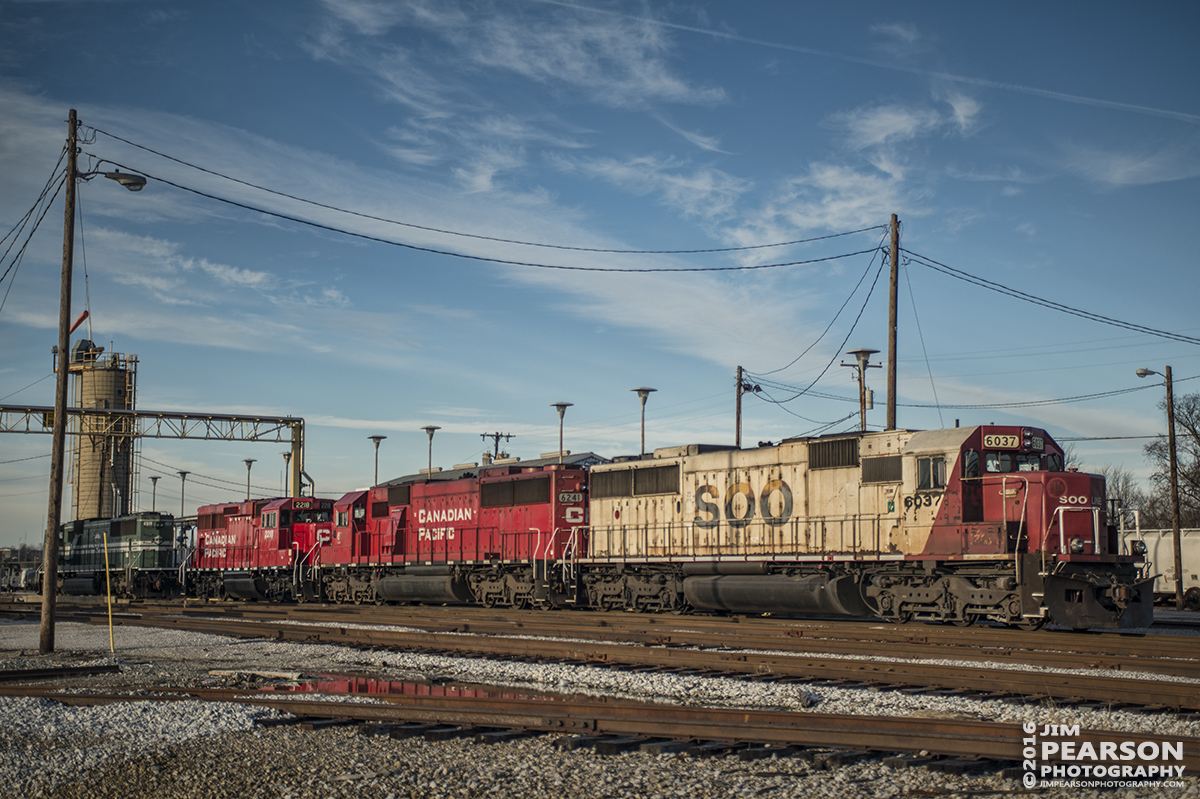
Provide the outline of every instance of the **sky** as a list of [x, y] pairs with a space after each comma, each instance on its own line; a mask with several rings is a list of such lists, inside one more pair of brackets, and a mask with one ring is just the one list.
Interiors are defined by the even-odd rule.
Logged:
[[[0, 290], [0, 404], [53, 405], [64, 194], [38, 204], [63, 150], [69, 109], [77, 109], [84, 137], [79, 169], [137, 171], [149, 180], [138, 194], [103, 179], [80, 182], [72, 313], [91, 312], [79, 332], [114, 352], [137, 355], [139, 409], [304, 417], [307, 467], [319, 495], [335, 497], [372, 483], [376, 434], [381, 482], [425, 467], [432, 424], [434, 467], [478, 461], [496, 432], [514, 457], [558, 450], [557, 402], [566, 402], [564, 448], [609, 457], [637, 452], [641, 425], [636, 387], [655, 387], [645, 406], [646, 447], [734, 443], [736, 367], [762, 390], [743, 397], [743, 443], [854, 430], [859, 420], [852, 348], [878, 349], [871, 363], [887, 362], [887, 222], [900, 218], [897, 424], [915, 430], [994, 422], [1044, 427], [1089, 470], [1111, 465], [1148, 477], [1142, 446], [1165, 428], [1162, 378], [1138, 379], [1135, 369], [1172, 367], [1178, 394], [1200, 391], [1195, 254], [1191, 235], [1200, 206], [1200, 5], [1174, 2], [1058, 2], [990, 6], [956, 3], [835, 3], [276, 0], [0, 2], [0, 230], [14, 231], [31, 208], [46, 219], [30, 237], [27, 225], [4, 242]], [[136, 508], [150, 509], [152, 475], [158, 509], [179, 512], [179, 470], [187, 470], [186, 509], [243, 497], [248, 457], [255, 496], [280, 495], [284, 464], [279, 443], [143, 439]], [[46, 525], [50, 435], [0, 435], [0, 546], [40, 542]], [[885, 426], [886, 369], [867, 369], [871, 430]]]

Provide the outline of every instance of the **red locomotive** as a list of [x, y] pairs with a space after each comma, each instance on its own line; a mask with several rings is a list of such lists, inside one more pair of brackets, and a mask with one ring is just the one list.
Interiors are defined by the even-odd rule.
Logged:
[[1064, 469], [1063, 450], [1041, 429], [1002, 425], [927, 431], [897, 430], [794, 439], [750, 449], [696, 445], [660, 449], [647, 456], [591, 466], [537, 462], [488, 465], [447, 474], [413, 476], [330, 500], [296, 498], [202, 507], [198, 553], [188, 562], [190, 590], [200, 596], [342, 602], [417, 602], [662, 611], [809, 612], [968, 624], [985, 620], [1032, 628], [1050, 621], [1074, 628], [1144, 628], [1152, 619], [1152, 595], [1141, 552], [1121, 553], [1115, 529], [1107, 523], [1104, 478]]

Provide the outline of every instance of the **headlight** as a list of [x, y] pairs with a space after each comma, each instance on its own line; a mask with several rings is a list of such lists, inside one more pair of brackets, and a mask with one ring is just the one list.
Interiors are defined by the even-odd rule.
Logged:
[[1072, 554], [1083, 554], [1085, 547], [1084, 540], [1077, 538], [1071, 539], [1069, 547]]
[[1130, 550], [1133, 555], [1138, 556], [1144, 556], [1147, 552], [1147, 546], [1143, 540], [1134, 540], [1130, 542]]

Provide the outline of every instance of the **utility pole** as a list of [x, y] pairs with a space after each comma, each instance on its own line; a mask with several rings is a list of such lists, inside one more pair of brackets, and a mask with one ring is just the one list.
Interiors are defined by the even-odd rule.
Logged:
[[899, 222], [896, 214], [891, 214], [890, 278], [887, 390], [886, 430], [896, 430], [897, 338], [898, 287]]
[[507, 441], [514, 437], [512, 434], [508, 434], [496, 432], [497, 433], [487, 433], [481, 434], [481, 438], [486, 441], [489, 437], [494, 440], [494, 459], [499, 459], [500, 452], [499, 447], [499, 442], [502, 438]]
[[66, 182], [63, 254], [60, 298], [55, 407], [52, 436], [52, 454], [47, 526], [43, 551], [43, 577], [39, 651], [42, 655], [55, 651], [55, 634], [54, 619], [56, 607], [58, 567], [58, 532], [61, 522], [65, 440], [66, 431], [69, 358], [69, 338], [72, 284], [73, 252], [77, 173], [77, 112], [71, 108], [68, 123]]
[[860, 406], [860, 430], [866, 432], [866, 417], [868, 393], [865, 382], [866, 370], [870, 368], [882, 368], [877, 364], [869, 364], [869, 355], [876, 354], [877, 350], [862, 348], [846, 352], [856, 358], [856, 364], [847, 364], [843, 363], [840, 365], [856, 368], [859, 386]]
[[735, 448], [741, 449], [741, 431], [743, 380], [742, 376], [744, 368], [739, 365], [736, 370], [736, 382], [735, 431]]
[[745, 393], [756, 393], [761, 392], [761, 387], [757, 385], [746, 382], [743, 377], [744, 372], [743, 367], [738, 366], [736, 380], [736, 406], [735, 415], [736, 419], [735, 430], [735, 447], [741, 449], [742, 396]]
[[1169, 365], [1165, 369], [1165, 379], [1167, 391], [1168, 430], [1170, 482], [1173, 534], [1173, 564], [1175, 573], [1176, 603], [1177, 610], [1184, 611], [1184, 587], [1180, 525], [1178, 482], [1178, 468], [1177, 464], [1172, 371]]

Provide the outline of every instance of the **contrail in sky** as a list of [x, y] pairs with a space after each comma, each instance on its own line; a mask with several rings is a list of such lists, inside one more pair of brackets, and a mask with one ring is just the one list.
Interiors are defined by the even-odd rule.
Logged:
[[556, 0], [535, 0], [533, 1], [577, 10], [623, 17], [668, 28], [772, 48], [843, 61], [930, 78], [1041, 97], [1048, 99], [1171, 119], [1194, 124], [1200, 123], [1200, 116], [1181, 112], [1075, 95], [1027, 86], [899, 65], [894, 63], [848, 55], [819, 49], [768, 41], [727, 32], [648, 18]]

